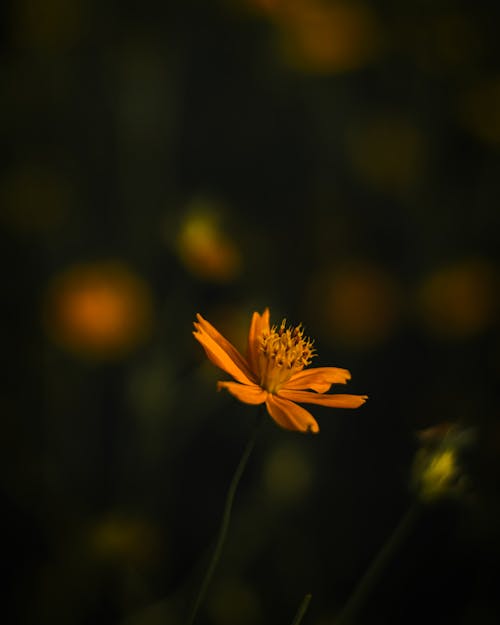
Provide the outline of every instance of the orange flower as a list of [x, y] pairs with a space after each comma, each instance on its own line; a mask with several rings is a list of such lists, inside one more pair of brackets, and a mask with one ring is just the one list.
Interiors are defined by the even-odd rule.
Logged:
[[250, 325], [246, 358], [206, 320], [198, 313], [193, 336], [200, 342], [211, 362], [233, 377], [235, 381], [218, 381], [218, 389], [224, 388], [241, 401], [248, 404], [265, 404], [270, 415], [280, 427], [291, 430], [318, 432], [319, 426], [311, 414], [295, 402], [316, 404], [336, 408], [357, 408], [366, 401], [367, 395], [327, 394], [332, 384], [337, 383], [344, 384], [351, 378], [349, 370], [331, 367], [323, 367], [303, 370], [311, 361], [315, 354], [312, 341], [304, 336], [302, 326], [287, 327], [284, 319], [279, 326], [269, 326], [270, 312], [266, 307], [262, 315], [254, 311]]

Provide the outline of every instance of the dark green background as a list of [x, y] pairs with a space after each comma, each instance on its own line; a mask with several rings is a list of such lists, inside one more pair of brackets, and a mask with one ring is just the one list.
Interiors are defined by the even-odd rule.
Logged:
[[[255, 410], [215, 391], [216, 377], [190, 333], [198, 311], [230, 336], [267, 305], [275, 320], [303, 321], [320, 354], [314, 364], [348, 367], [354, 376], [347, 392], [370, 394], [370, 401], [358, 411], [313, 409], [322, 430], [316, 437], [284, 432], [268, 420], [240, 486], [228, 544], [198, 623], [242, 625], [289, 623], [306, 591], [314, 596], [303, 624], [331, 624], [365, 569], [411, 503], [410, 477], [417, 430], [447, 420], [475, 428], [475, 442], [468, 456], [469, 491], [461, 497], [426, 509], [360, 613], [359, 624], [423, 623], [492, 624], [499, 618], [495, 581], [500, 546], [498, 381], [500, 349], [497, 292], [500, 180], [500, 77], [497, 15], [486, 2], [374, 2], [366, 4], [377, 28], [377, 46], [356, 68], [322, 67], [283, 52], [290, 22], [243, 2], [30, 2], [23, 0], [3, 8], [1, 79], [2, 194], [3, 349], [2, 440], [3, 564], [9, 594], [0, 609], [2, 623], [73, 624], [136, 624], [182, 623], [221, 515], [226, 488], [252, 426]], [[88, 358], [54, 341], [43, 320], [50, 280], [75, 264], [117, 260], [141, 277], [152, 293], [154, 323], [148, 338], [117, 359]], [[241, 255], [241, 270], [226, 282], [193, 273], [178, 254], [174, 239], [194, 204], [220, 215], [222, 230]], [[344, 288], [332, 289], [338, 276], [355, 276], [370, 295], [359, 330], [339, 327], [330, 307], [343, 299]], [[445, 271], [436, 307], [422, 305], [421, 292], [439, 271]], [[282, 461], [290, 478], [280, 497], [269, 485], [270, 474]], [[482, 297], [487, 311], [471, 329], [459, 320]], [[362, 329], [381, 309], [387, 312], [373, 334]], [[458, 271], [458, 292], [442, 290]]]

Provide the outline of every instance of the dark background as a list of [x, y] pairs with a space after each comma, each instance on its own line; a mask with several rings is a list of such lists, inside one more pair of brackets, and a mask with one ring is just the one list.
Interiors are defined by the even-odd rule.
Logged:
[[359, 612], [359, 624], [421, 623], [491, 624], [499, 621], [496, 579], [500, 549], [498, 384], [500, 352], [498, 317], [498, 242], [500, 182], [500, 64], [497, 15], [486, 2], [430, 1], [342, 3], [316, 0], [149, 1], [19, 0], [3, 8], [1, 87], [2, 174], [0, 178], [4, 372], [1, 408], [2, 557], [7, 596], [0, 609], [1, 623], [144, 625], [183, 623], [219, 523], [227, 485], [253, 425], [255, 409], [214, 390], [219, 375], [190, 334], [198, 311], [242, 349], [252, 311], [270, 307], [273, 321], [303, 322], [319, 353], [314, 365], [349, 367], [354, 377], [347, 392], [370, 394], [369, 402], [357, 411], [313, 409], [322, 430], [317, 437], [285, 432], [268, 419], [240, 487], [227, 545], [198, 622], [222, 625], [289, 624], [306, 591], [314, 596], [303, 624], [331, 625], [369, 563], [412, 503], [411, 472], [418, 430], [445, 421], [458, 422], [476, 433], [464, 465], [468, 488], [458, 496], [425, 508]]

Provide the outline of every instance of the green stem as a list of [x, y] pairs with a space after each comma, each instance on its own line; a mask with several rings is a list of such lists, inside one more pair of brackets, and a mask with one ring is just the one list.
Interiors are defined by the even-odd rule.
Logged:
[[309, 593], [304, 596], [304, 597], [301, 603], [293, 621], [291, 625], [300, 625], [301, 621], [307, 610], [312, 597], [313, 596]]
[[240, 480], [252, 451], [255, 445], [262, 421], [262, 412], [260, 412], [258, 419], [237, 466], [229, 487], [226, 497], [221, 525], [219, 529], [218, 537], [212, 557], [193, 605], [187, 625], [193, 625], [200, 606], [205, 596], [217, 565], [220, 558], [229, 525], [234, 498]]
[[366, 571], [335, 622], [335, 625], [352, 625], [358, 612], [372, 591], [381, 574], [396, 551], [406, 538], [413, 527], [420, 510], [418, 503], [414, 503], [404, 516], [392, 534], [375, 557]]

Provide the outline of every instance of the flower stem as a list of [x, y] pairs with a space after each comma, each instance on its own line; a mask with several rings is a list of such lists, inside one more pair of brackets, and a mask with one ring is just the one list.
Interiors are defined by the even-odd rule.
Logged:
[[335, 625], [350, 625], [355, 622], [357, 614], [359, 610], [372, 591], [379, 577], [399, 547], [407, 537], [417, 518], [420, 510], [418, 503], [414, 503], [405, 514], [389, 538], [375, 557], [364, 574], [339, 615], [335, 621]]
[[301, 621], [307, 610], [312, 597], [313, 596], [309, 593], [304, 596], [304, 597], [301, 603], [293, 621], [291, 625], [300, 625]]
[[195, 600], [188, 620], [186, 625], [193, 625], [200, 606], [205, 596], [217, 565], [220, 558], [229, 525], [234, 498], [239, 483], [251, 453], [255, 445], [263, 418], [263, 411], [261, 410], [253, 430], [237, 466], [228, 490], [225, 502], [222, 520], [219, 530], [218, 536], [212, 557]]

